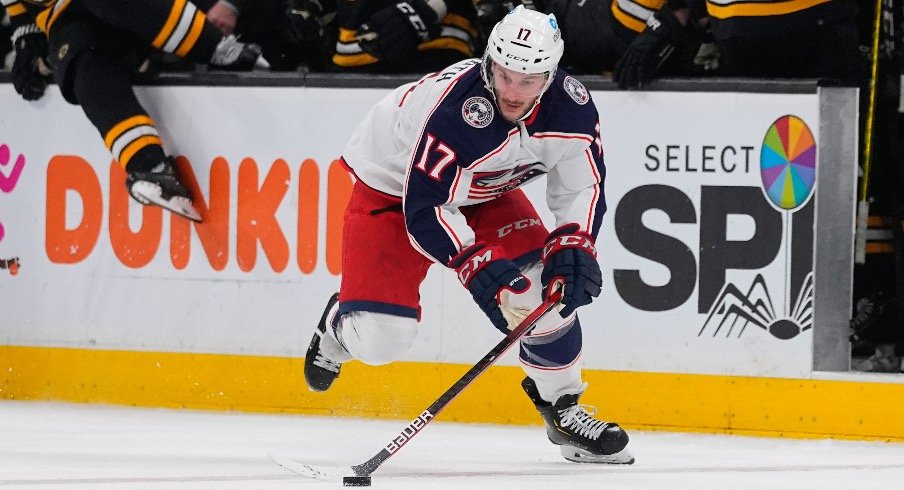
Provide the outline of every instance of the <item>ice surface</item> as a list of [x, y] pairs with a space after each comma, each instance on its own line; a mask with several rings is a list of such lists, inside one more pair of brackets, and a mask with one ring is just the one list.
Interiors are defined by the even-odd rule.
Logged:
[[[315, 465], [348, 466], [368, 460], [406, 425], [407, 421], [354, 420], [305, 416], [186, 411], [71, 404], [0, 401], [0, 486], [5, 488], [150, 489], [214, 489], [341, 488], [341, 483], [304, 478], [284, 469], [267, 456], [272, 453]], [[638, 462], [630, 466], [575, 464], [563, 460], [540, 426], [522, 427], [442, 423], [441, 416], [373, 474], [373, 488], [426, 489], [732, 489], [832, 489], [904, 487], [904, 444], [823, 440], [762, 439], [750, 437], [631, 431], [630, 448]]]

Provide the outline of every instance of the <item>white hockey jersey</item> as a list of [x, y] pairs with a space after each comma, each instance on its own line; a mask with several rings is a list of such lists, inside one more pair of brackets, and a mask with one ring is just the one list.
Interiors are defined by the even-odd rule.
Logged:
[[605, 171], [598, 113], [588, 91], [581, 83], [560, 69], [540, 103], [523, 122], [511, 123], [499, 114], [480, 74], [480, 60], [471, 58], [398, 88], [375, 105], [355, 131], [342, 156], [346, 163], [364, 184], [383, 193], [402, 198], [408, 233], [414, 247], [444, 265], [462, 249], [474, 243], [474, 234], [458, 208], [494, 199], [543, 175], [547, 175], [547, 204], [556, 218], [556, 226], [578, 223], [582, 230], [596, 237], [606, 208], [603, 190]]

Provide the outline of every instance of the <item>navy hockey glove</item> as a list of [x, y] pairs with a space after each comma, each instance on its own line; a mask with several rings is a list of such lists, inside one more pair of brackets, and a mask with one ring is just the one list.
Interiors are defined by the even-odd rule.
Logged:
[[570, 315], [576, 308], [591, 303], [594, 297], [598, 297], [601, 293], [602, 275], [596, 256], [597, 256], [593, 238], [585, 232], [580, 232], [577, 223], [560, 226], [550, 234], [543, 251], [543, 269], [541, 275], [544, 298], [549, 294], [548, 288], [557, 281], [562, 281], [564, 285], [562, 303], [564, 307], [560, 311], [560, 315], [564, 318]]
[[653, 79], [658, 71], [666, 62], [676, 49], [682, 49], [687, 42], [688, 36], [684, 26], [677, 20], [669, 7], [665, 6], [647, 19], [646, 27], [631, 43], [613, 71], [613, 79], [621, 89], [638, 88]]
[[525, 292], [530, 286], [530, 282], [521, 272], [514, 262], [503, 257], [501, 248], [478, 243], [463, 250], [449, 261], [448, 266], [456, 270], [459, 280], [470, 292], [474, 300], [489, 318], [495, 327], [505, 334], [509, 333], [509, 324], [500, 306], [501, 297], [506, 290], [516, 294]]
[[48, 67], [46, 60], [48, 52], [48, 41], [46, 35], [34, 24], [27, 24], [17, 28], [11, 37], [16, 53], [15, 60], [11, 69], [12, 80], [15, 90], [26, 100], [32, 101], [40, 99], [43, 95], [50, 78], [51, 71]]
[[407, 0], [391, 5], [376, 12], [357, 30], [357, 38], [361, 48], [380, 60], [395, 65], [402, 65], [411, 62], [418, 52], [418, 45], [437, 36], [440, 28], [437, 24], [440, 14], [423, 0]]

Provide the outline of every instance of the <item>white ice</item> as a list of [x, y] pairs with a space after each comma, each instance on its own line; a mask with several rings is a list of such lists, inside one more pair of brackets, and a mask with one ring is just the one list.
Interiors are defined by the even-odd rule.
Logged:
[[[302, 416], [145, 409], [93, 405], [0, 401], [0, 486], [13, 488], [142, 489], [214, 489], [341, 488], [340, 482], [314, 480], [297, 475], [274, 463], [267, 454], [286, 455], [312, 465], [351, 466], [373, 457], [408, 421], [380, 421]], [[770, 439], [734, 436], [630, 431], [635, 464], [628, 466], [577, 464], [564, 461], [539, 426], [522, 427], [442, 423], [441, 416], [380, 467], [373, 477], [373, 488], [424, 489], [704, 489], [796, 489], [904, 488], [904, 444], [827, 440]]]

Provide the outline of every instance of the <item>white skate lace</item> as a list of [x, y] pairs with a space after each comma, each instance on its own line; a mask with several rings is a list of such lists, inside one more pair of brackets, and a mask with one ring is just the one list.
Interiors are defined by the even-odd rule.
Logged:
[[235, 35], [228, 35], [221, 40], [217, 46], [211, 58], [211, 64], [219, 66], [227, 66], [233, 63], [237, 60], [245, 46], [245, 44], [238, 41]]
[[596, 441], [608, 424], [592, 417], [596, 412], [596, 408], [591, 406], [583, 405], [575, 405], [565, 409], [559, 410], [560, 423], [563, 428], [569, 429], [579, 435]]
[[[341, 364], [334, 361], [327, 357], [318, 349], [313, 362], [314, 365], [333, 372], [338, 373], [340, 369]], [[321, 342], [322, 344], [324, 334], [318, 331], [317, 333], [321, 338]]]

